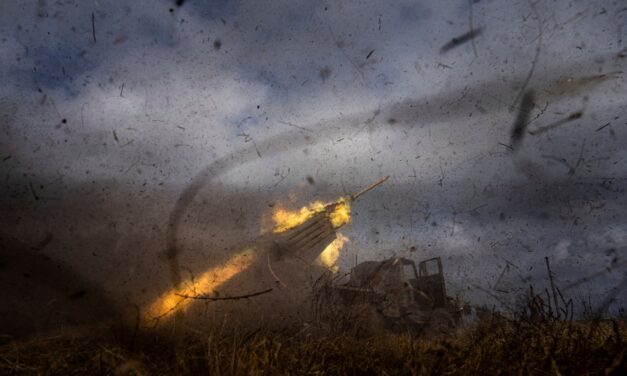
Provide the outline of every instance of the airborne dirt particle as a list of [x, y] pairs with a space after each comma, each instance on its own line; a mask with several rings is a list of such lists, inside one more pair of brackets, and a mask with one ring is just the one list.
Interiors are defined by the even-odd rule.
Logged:
[[330, 68], [325, 66], [325, 67], [320, 70], [319, 73], [320, 78], [324, 81], [325, 80], [329, 78], [331, 74], [331, 70]]
[[595, 132], [598, 132], [603, 129], [607, 127], [608, 125], [609, 127], [611, 123], [607, 122], [609, 123], [607, 123], [602, 126], [598, 128], [597, 128]]
[[113, 42], [114, 45], [118, 45], [123, 43], [127, 40], [126, 36], [122, 35], [119, 36], [115, 38]]
[[472, 40], [478, 36], [483, 32], [483, 28], [478, 28], [480, 29], [475, 29], [468, 32], [464, 34], [454, 38], [442, 47], [440, 51], [441, 54], [445, 53], [452, 49]]
[[511, 140], [510, 144], [513, 150], [516, 150], [520, 145], [524, 137], [526, 129], [529, 123], [530, 113], [534, 106], [534, 92], [530, 90], [524, 94], [522, 99], [517, 117], [515, 121], [514, 126], [511, 132]]
[[538, 128], [534, 130], [527, 132], [531, 135], [537, 135], [553, 129], [565, 124], [574, 120], [580, 119], [583, 115], [583, 111], [579, 111], [572, 113], [567, 117], [552, 123], [546, 126]]
[[222, 42], [218, 39], [216, 39], [213, 44], [213, 47], [217, 50], [219, 50], [221, 48], [222, 44]]
[[94, 43], [96, 43], [97, 42], [96, 37], [95, 20], [95, 16], [93, 12], [91, 15], [92, 31], [92, 35]]
[[75, 300], [83, 298], [87, 294], [86, 290], [81, 289], [81, 290], [75, 292], [70, 295], [70, 299]]

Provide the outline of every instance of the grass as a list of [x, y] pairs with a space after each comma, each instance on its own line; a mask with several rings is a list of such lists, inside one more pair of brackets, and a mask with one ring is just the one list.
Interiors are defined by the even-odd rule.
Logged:
[[624, 339], [627, 332], [627, 322], [623, 320], [565, 321], [507, 320], [493, 315], [448, 335], [426, 337], [400, 333], [382, 333], [366, 337], [357, 337], [345, 332], [330, 333], [318, 327], [306, 326], [294, 333], [258, 332], [243, 334], [196, 333], [187, 337], [177, 353], [172, 343], [153, 332], [144, 332], [131, 341], [110, 330], [96, 331], [33, 338], [19, 341], [5, 340], [0, 347], [0, 374], [49, 374], [68, 375], [77, 374], [130, 375], [209, 374], [213, 375], [288, 374], [320, 374], [341, 375], [364, 374], [461, 374], [519, 374], [524, 375], [625, 374], [627, 355]]

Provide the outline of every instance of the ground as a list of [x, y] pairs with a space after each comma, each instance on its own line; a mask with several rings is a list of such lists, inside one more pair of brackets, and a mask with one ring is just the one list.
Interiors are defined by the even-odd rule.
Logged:
[[208, 333], [191, 333], [177, 344], [154, 332], [136, 332], [118, 329], [72, 330], [20, 340], [2, 338], [0, 349], [0, 374], [111, 374], [115, 375], [222, 374], [322, 374], [341, 375], [364, 374], [492, 374], [566, 375], [581, 374], [625, 374], [627, 361], [627, 347], [624, 342], [627, 334], [627, 320], [563, 321], [512, 321], [496, 316], [484, 318], [446, 335], [417, 336], [406, 333], [381, 333], [364, 337], [345, 332], [332, 332], [310, 324], [293, 331], [275, 332], [230, 333], [225, 329]]

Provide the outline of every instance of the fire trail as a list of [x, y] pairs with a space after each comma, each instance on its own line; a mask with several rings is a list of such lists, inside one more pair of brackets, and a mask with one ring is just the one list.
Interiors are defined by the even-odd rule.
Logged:
[[172, 316], [178, 311], [184, 311], [194, 301], [193, 297], [208, 296], [214, 293], [223, 285], [247, 269], [265, 253], [270, 260], [279, 261], [290, 257], [321, 265], [332, 271], [337, 271], [336, 264], [343, 246], [348, 239], [335, 231], [350, 222], [350, 205], [358, 198], [388, 180], [388, 175], [358, 192], [329, 203], [316, 201], [295, 211], [276, 208], [272, 214], [273, 229], [257, 238], [252, 244], [242, 247], [231, 255], [224, 263], [210, 268], [194, 278], [183, 282], [180, 288], [167, 291], [161, 295], [144, 310], [143, 323], [150, 325]]

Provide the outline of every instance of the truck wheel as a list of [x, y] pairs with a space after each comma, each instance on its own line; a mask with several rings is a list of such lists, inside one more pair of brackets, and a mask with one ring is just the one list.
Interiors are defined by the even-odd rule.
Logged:
[[455, 326], [454, 319], [452, 315], [447, 311], [443, 309], [436, 309], [431, 313], [426, 329], [427, 334], [434, 335], [450, 334], [453, 330]]
[[385, 319], [381, 313], [377, 311], [376, 307], [369, 304], [359, 304], [352, 307], [350, 316], [353, 318], [352, 327], [356, 334], [367, 337], [379, 334], [385, 331]]

